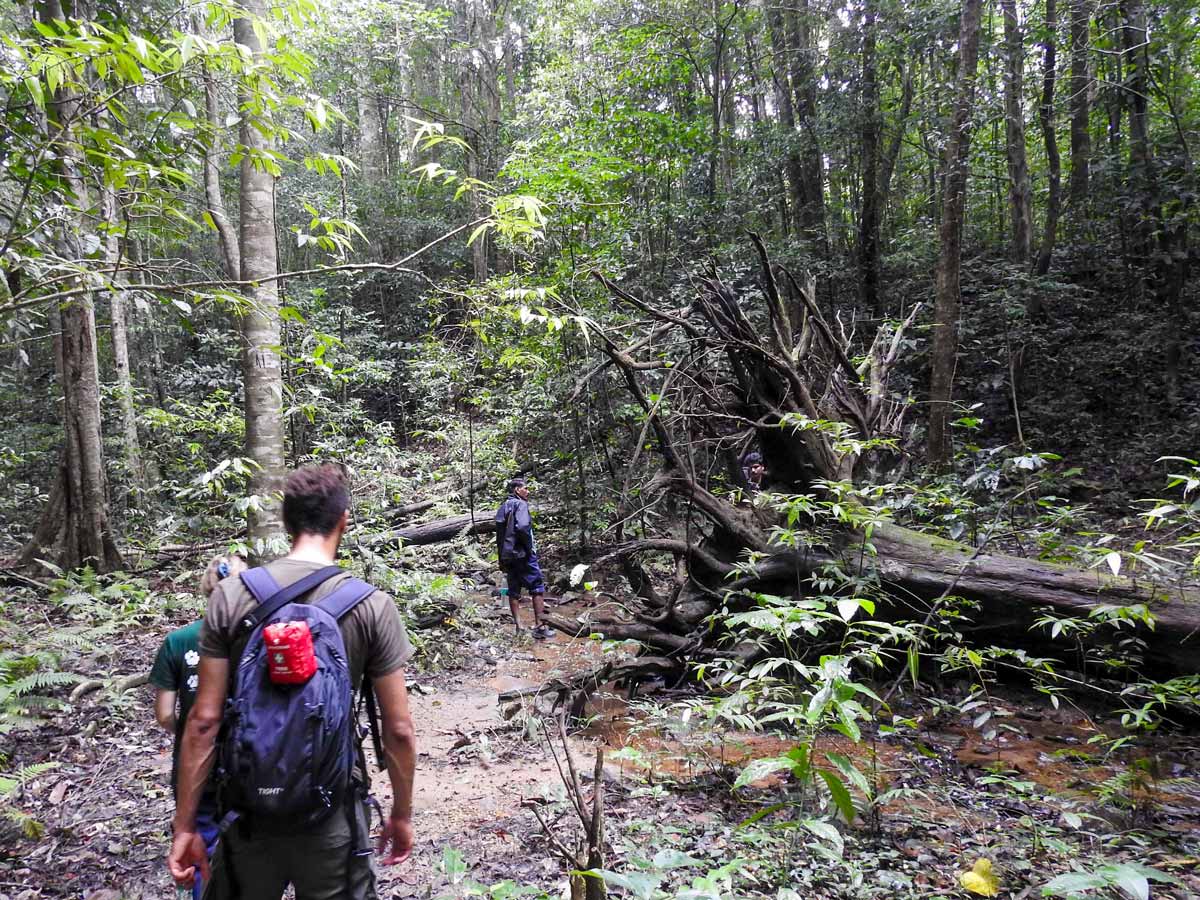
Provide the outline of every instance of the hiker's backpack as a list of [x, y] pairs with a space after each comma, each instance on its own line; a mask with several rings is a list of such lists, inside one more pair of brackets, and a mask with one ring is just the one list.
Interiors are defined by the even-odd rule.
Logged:
[[[359, 755], [357, 717], [353, 705], [351, 675], [338, 621], [375, 591], [375, 587], [355, 578], [346, 579], [328, 596], [316, 604], [296, 602], [324, 582], [344, 571], [331, 565], [313, 573], [282, 590], [265, 568], [250, 569], [239, 576], [259, 603], [240, 623], [234, 642], [248, 636], [233, 674], [222, 729], [218, 766], [218, 791], [222, 809], [277, 828], [300, 831], [324, 819], [348, 797], [355, 763]], [[264, 629], [272, 623], [307, 622], [317, 670], [301, 684], [277, 684], [271, 680]]]
[[508, 565], [524, 560], [527, 554], [520, 542], [516, 522], [517, 504], [511, 504], [506, 500], [497, 511], [496, 520], [498, 557], [501, 565]]

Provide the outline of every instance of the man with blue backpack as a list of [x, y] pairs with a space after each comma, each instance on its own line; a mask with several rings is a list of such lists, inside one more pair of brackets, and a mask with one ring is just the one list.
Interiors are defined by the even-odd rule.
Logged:
[[[298, 468], [286, 481], [282, 513], [293, 546], [287, 557], [222, 581], [210, 596], [200, 636], [199, 689], [182, 738], [173, 842], [167, 864], [176, 883], [187, 886], [198, 872], [205, 878], [207, 900], [277, 900], [291, 883], [297, 900], [376, 899], [365, 766], [361, 751], [356, 699], [367, 707], [376, 737], [376, 753], [386, 766], [392, 790], [392, 808], [381, 829], [378, 845], [385, 866], [405, 861], [413, 846], [411, 801], [416, 751], [403, 668], [412, 651], [395, 605], [387, 595], [348, 575], [333, 563], [348, 517], [349, 494], [344, 473], [337, 465]], [[196, 825], [196, 808], [210, 772], [217, 787], [222, 835], [210, 869]]]
[[531, 517], [528, 502], [529, 490], [524, 478], [518, 476], [507, 483], [507, 497], [495, 514], [498, 559], [506, 575], [506, 586], [500, 592], [507, 595], [516, 633], [520, 634], [520, 623], [518, 615], [519, 600], [523, 590], [529, 590], [533, 604], [534, 624], [531, 634], [537, 641], [554, 637], [553, 629], [543, 623], [545, 583], [534, 543]]

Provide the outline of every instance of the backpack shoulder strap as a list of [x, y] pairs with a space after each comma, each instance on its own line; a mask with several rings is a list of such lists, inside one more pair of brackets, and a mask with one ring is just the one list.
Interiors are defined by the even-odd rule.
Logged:
[[336, 620], [340, 620], [356, 606], [375, 592], [375, 587], [359, 579], [351, 577], [345, 580], [328, 596], [319, 601], [316, 605], [328, 613]]
[[[239, 626], [239, 634], [252, 630], [276, 611], [297, 598], [302, 596], [343, 571], [339, 566], [331, 565], [320, 569], [300, 579], [287, 587], [280, 589], [270, 574], [260, 567], [243, 572], [240, 576], [243, 582], [258, 601], [258, 606], [244, 617]], [[272, 585], [276, 588], [273, 593], [266, 594]]]
[[280, 591], [278, 584], [265, 567], [256, 567], [244, 571], [239, 576], [244, 585], [260, 604], [264, 603]]
[[[377, 590], [374, 586], [359, 579], [351, 577], [345, 580], [328, 596], [319, 601], [316, 605], [339, 621], [360, 603], [368, 598]], [[369, 729], [376, 755], [377, 763], [381, 769], [385, 758], [380, 737], [379, 719], [373, 687], [370, 676], [364, 671], [359, 690], [359, 711], [364, 704], [368, 714]], [[366, 761], [361, 752], [361, 738], [355, 738], [364, 777], [368, 774]], [[356, 720], [361, 713], [356, 711]]]

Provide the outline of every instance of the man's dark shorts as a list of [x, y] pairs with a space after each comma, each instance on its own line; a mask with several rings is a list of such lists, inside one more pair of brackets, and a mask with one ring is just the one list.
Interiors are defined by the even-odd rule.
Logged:
[[[357, 818], [353, 825], [341, 809], [307, 833], [281, 835], [245, 833], [236, 822], [220, 840], [212, 865], [212, 880], [205, 893], [205, 900], [251, 900], [280, 897], [290, 882], [294, 887], [297, 900], [376, 900], [375, 875], [369, 838], [370, 813], [364, 803], [350, 801]], [[355, 847], [355, 833], [363, 847]]]
[[515, 599], [520, 597], [522, 589], [527, 590], [531, 595], [544, 594], [545, 588], [544, 577], [536, 553], [532, 553], [527, 559], [510, 564], [505, 567], [509, 597]]

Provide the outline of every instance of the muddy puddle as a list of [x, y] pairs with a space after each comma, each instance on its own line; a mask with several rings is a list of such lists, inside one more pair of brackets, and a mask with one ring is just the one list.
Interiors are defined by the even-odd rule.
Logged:
[[[810, 753], [816, 766], [830, 768], [829, 753], [849, 759], [880, 791], [934, 781], [987, 785], [990, 791], [1048, 800], [1066, 810], [1103, 811], [1115, 823], [1143, 824], [1151, 818], [1165, 830], [1200, 833], [1200, 747], [1192, 736], [1163, 737], [1114, 754], [1106, 749], [1121, 730], [1115, 722], [1102, 725], [1075, 710], [1045, 711], [997, 707], [995, 732], [986, 738], [967, 724], [953, 721], [893, 738], [853, 742], [839, 734], [822, 734], [814, 740]], [[580, 735], [605, 747], [610, 770], [619, 775], [653, 781], [683, 783], [714, 776], [731, 784], [744, 767], [755, 760], [784, 755], [798, 744], [798, 739], [776, 734], [735, 731], [715, 732], [686, 719], [679, 711], [663, 712], [650, 704], [628, 703], [612, 685], [607, 685], [588, 702], [589, 724]], [[968, 818], [971, 812], [930, 798], [926, 803], [941, 816]], [[750, 783], [752, 788], [778, 788], [788, 779], [786, 774], [776, 773]]]

